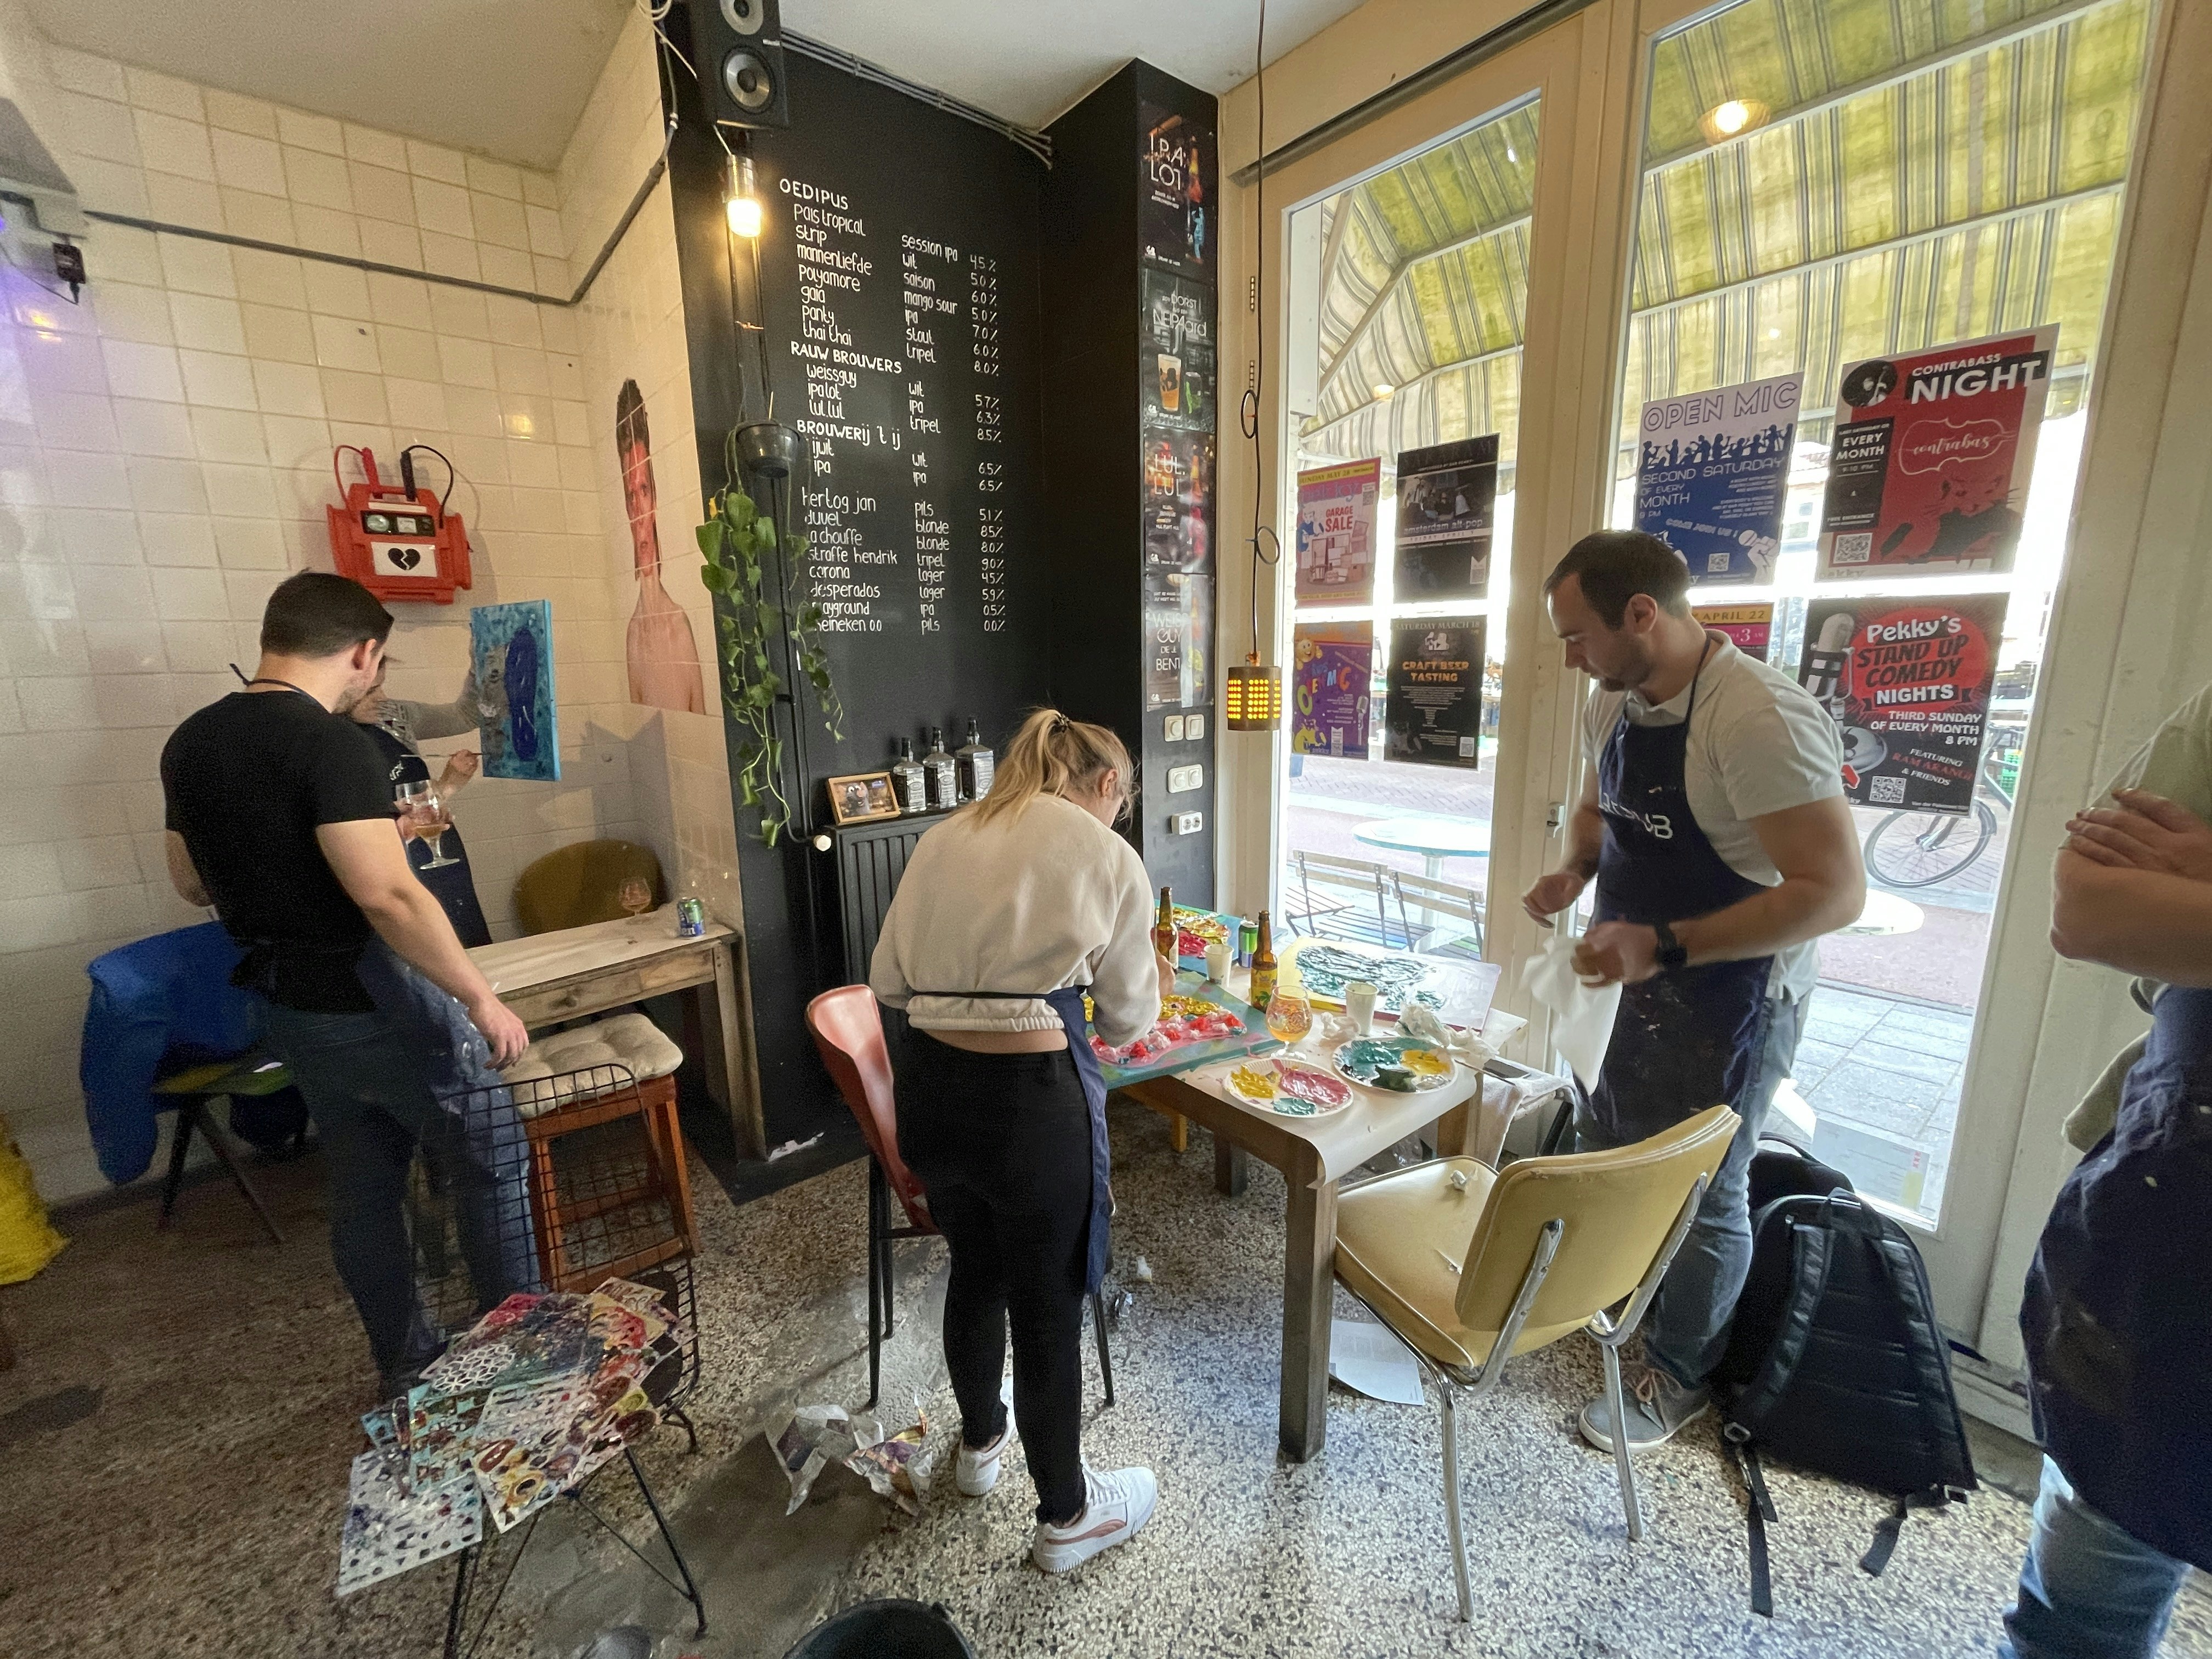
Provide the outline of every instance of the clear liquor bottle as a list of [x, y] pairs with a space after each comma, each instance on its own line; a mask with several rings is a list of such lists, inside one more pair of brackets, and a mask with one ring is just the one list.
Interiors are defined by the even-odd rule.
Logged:
[[994, 750], [981, 743], [977, 721], [971, 717], [967, 722], [966, 741], [954, 754], [957, 765], [959, 793], [963, 800], [981, 799], [988, 794], [994, 772]]
[[909, 815], [922, 814], [929, 810], [925, 771], [914, 757], [912, 738], [902, 737], [898, 741], [898, 757], [890, 768], [895, 793], [902, 812]]
[[921, 760], [925, 775], [930, 811], [948, 811], [959, 805], [957, 763], [944, 746], [942, 728], [932, 727], [929, 750]]

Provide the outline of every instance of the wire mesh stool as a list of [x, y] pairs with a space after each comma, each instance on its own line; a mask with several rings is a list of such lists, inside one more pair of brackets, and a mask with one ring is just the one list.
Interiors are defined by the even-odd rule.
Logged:
[[[416, 1285], [422, 1316], [434, 1337], [452, 1338], [515, 1291], [587, 1291], [614, 1277], [654, 1289], [690, 1335], [646, 1376], [641, 1387], [661, 1416], [684, 1427], [690, 1453], [698, 1451], [697, 1429], [684, 1409], [702, 1372], [692, 1220], [684, 1146], [673, 1106], [672, 1079], [653, 1079], [642, 1087], [625, 1067], [608, 1064], [508, 1085], [492, 1085], [445, 1097], [447, 1137], [420, 1146], [409, 1208]], [[518, 1528], [511, 1556], [494, 1583], [490, 1565], [503, 1540], [490, 1534], [459, 1554], [443, 1648], [448, 1659], [477, 1651], [489, 1633], [504, 1593], [544, 1510]], [[705, 1603], [634, 1449], [622, 1456], [667, 1552], [675, 1577], [612, 1525], [586, 1493], [596, 1476], [562, 1498], [619, 1542], [693, 1607], [698, 1636], [707, 1632]]]

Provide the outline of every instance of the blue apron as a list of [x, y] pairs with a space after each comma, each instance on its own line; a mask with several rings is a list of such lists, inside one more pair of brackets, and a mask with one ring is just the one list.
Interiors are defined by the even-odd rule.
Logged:
[[[1662, 972], [1639, 984], [1625, 986], [1600, 1079], [1586, 1101], [1589, 1121], [1607, 1144], [1623, 1145], [1650, 1137], [1723, 1102], [1736, 1106], [1753, 1076], [1764, 1042], [1771, 955]], [[1686, 717], [1677, 725], [1637, 726], [1622, 714], [1601, 752], [1598, 774], [1604, 836], [1597, 879], [1595, 919], [1650, 925], [1705, 916], [1766, 890], [1728, 866], [1695, 823], [1686, 789], [1685, 763], [1698, 687], [1693, 677]]]
[[2158, 997], [2146, 1051], [2125, 1078], [2115, 1127], [2072, 1171], [2055, 1202], [2029, 1274], [2021, 1319], [2039, 1437], [2083, 1499], [2144, 1544], [2212, 1571], [2212, 1423], [2203, 1409], [2203, 1389], [2212, 1372], [2212, 989], [2168, 987]]
[[1043, 1001], [1051, 1007], [1060, 1021], [1085, 1099], [1091, 1136], [1091, 1212], [1087, 1233], [1085, 1293], [1096, 1293], [1102, 1285], [1109, 1255], [1109, 1225], [1112, 1206], [1110, 1186], [1110, 1152], [1104, 1109], [1107, 1090], [1096, 1054], [1091, 1043], [1083, 1001], [1087, 987], [1075, 986], [1045, 994], [979, 991], [909, 991], [909, 998], [924, 996], [985, 1000]]
[[[407, 857], [418, 878], [440, 902], [465, 948], [491, 944], [492, 940], [474, 888], [466, 848], [458, 828], [448, 826], [441, 843], [453, 864], [427, 868], [432, 854], [428, 843], [411, 838], [404, 842]], [[364, 724], [362, 728], [374, 739], [388, 763], [391, 783], [430, 781], [427, 763], [382, 726]]]

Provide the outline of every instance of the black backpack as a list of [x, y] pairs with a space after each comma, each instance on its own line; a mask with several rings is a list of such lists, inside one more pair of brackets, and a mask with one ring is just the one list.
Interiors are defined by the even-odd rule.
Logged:
[[1948, 1343], [1936, 1320], [1923, 1264], [1904, 1229], [1857, 1197], [1844, 1175], [1788, 1147], [1769, 1146], [1753, 1156], [1749, 1178], [1754, 1255], [1714, 1389], [1723, 1406], [1723, 1443], [1746, 1487], [1753, 1611], [1772, 1616], [1765, 1524], [1778, 1518], [1760, 1469], [1760, 1453], [1880, 1492], [1896, 1501], [1860, 1565], [1871, 1576], [1884, 1570], [1908, 1510], [1960, 1500], [1978, 1485], [1950, 1376]]

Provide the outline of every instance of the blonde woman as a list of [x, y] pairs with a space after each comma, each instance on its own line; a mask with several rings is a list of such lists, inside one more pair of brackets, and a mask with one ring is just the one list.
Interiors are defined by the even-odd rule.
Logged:
[[[970, 1497], [988, 1492], [1018, 1429], [1038, 1497], [1030, 1557], [1045, 1571], [1062, 1572], [1133, 1534], [1151, 1516], [1158, 1490], [1149, 1468], [1093, 1473], [1080, 1456], [1082, 1314], [1105, 1268], [1108, 1161], [1102, 1080], [1084, 1029], [1086, 987], [1100, 1036], [1114, 1045], [1133, 1040], [1154, 1024], [1174, 968], [1153, 952], [1149, 879], [1136, 851], [1113, 830], [1130, 802], [1131, 760], [1115, 732], [1043, 708], [1032, 714], [1002, 755], [990, 793], [921, 837], [886, 917], [872, 964], [871, 984], [880, 1002], [908, 1012], [910, 1032], [896, 1060], [900, 1152], [921, 1182], [952, 1257], [943, 1324], [945, 1355], [963, 1419], [957, 1483]], [[1010, 1425], [1000, 1391], [1011, 1324], [1015, 1420]]]

